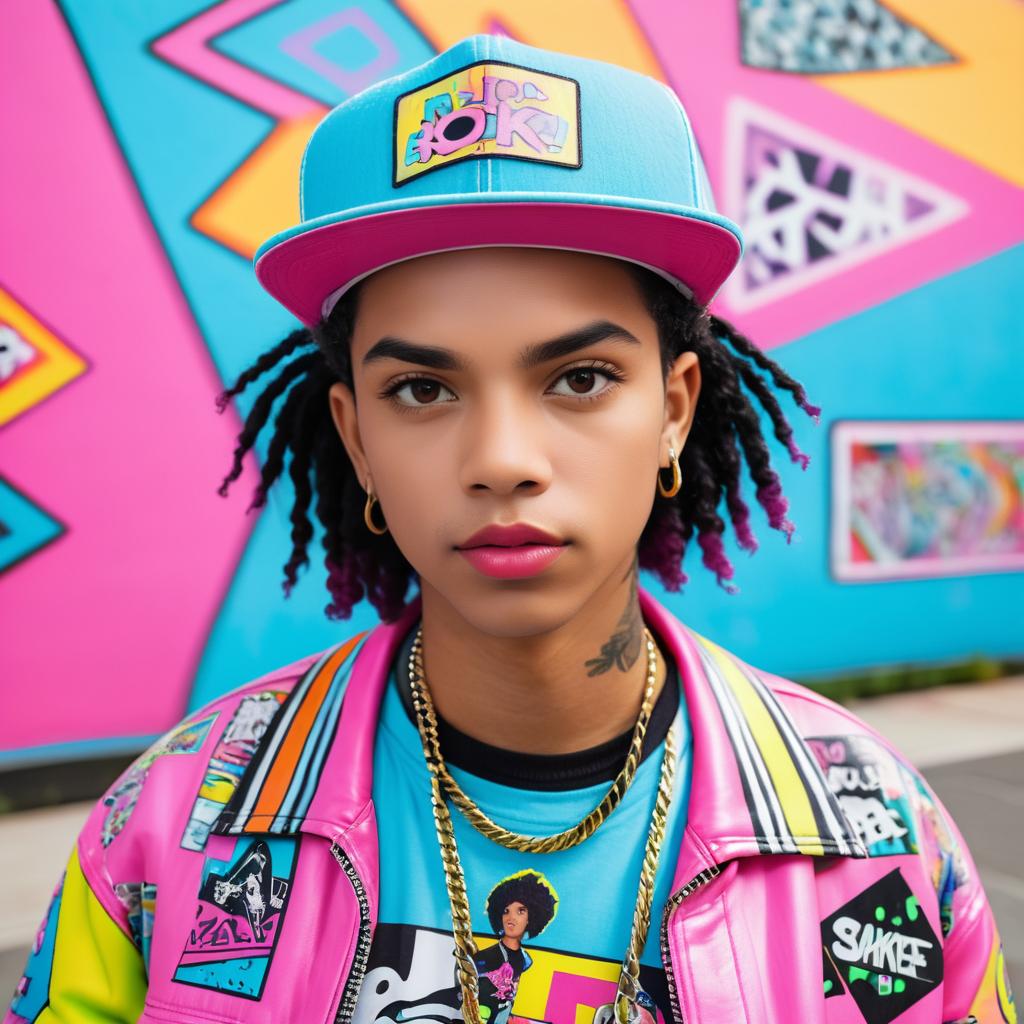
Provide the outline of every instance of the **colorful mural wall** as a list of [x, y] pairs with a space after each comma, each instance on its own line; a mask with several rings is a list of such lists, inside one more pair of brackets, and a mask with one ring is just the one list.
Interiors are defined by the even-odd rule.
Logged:
[[288, 554], [287, 493], [247, 517], [255, 462], [226, 501], [216, 495], [240, 421], [214, 413], [215, 392], [295, 324], [256, 284], [249, 261], [259, 242], [297, 218], [296, 183], [301, 150], [314, 124], [336, 102], [475, 31], [505, 33], [526, 42], [618, 62], [669, 82], [689, 108], [721, 209], [744, 226], [748, 254], [715, 306], [781, 360], [825, 411], [820, 427], [794, 415], [798, 443], [813, 459], [806, 472], [775, 456], [798, 529], [791, 544], [760, 523], [761, 549], [751, 561], [734, 548], [740, 592], [730, 597], [697, 569], [683, 594], [662, 595], [683, 618], [757, 664], [791, 676], [870, 664], [1020, 652], [1023, 338], [1017, 304], [1024, 265], [1024, 142], [1017, 107], [1024, 85], [1024, 9], [1017, 0], [720, 0], [392, 0], [110, 0], [8, 0], [0, 9], [0, 124], [4, 146], [0, 195], [0, 590], [2, 596], [0, 767], [135, 748], [217, 693], [374, 623], [368, 604], [347, 624], [325, 619], [322, 570], [314, 565], [288, 602], [280, 594], [280, 567]]

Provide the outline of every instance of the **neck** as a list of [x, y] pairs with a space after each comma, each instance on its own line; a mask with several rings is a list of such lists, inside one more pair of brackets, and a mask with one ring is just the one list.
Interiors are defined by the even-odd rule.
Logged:
[[[524, 636], [497, 636], [474, 627], [445, 599], [422, 580], [423, 665], [428, 687], [437, 710], [451, 725], [479, 741], [524, 753], [557, 755], [585, 749], [617, 737], [635, 725], [647, 677], [648, 664], [643, 622], [637, 592], [638, 565], [635, 555], [630, 564], [613, 572], [602, 588], [568, 621], [545, 631]], [[665, 664], [658, 653], [654, 700], [665, 679]]]

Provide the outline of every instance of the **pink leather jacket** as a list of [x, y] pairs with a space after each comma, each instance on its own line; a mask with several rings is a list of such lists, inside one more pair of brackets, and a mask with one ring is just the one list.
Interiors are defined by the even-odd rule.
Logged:
[[[344, 1022], [350, 1020], [364, 973], [378, 906], [378, 845], [372, 789], [372, 756], [379, 703], [395, 649], [420, 612], [417, 598], [394, 625], [382, 625], [237, 689], [185, 720], [126, 771], [88, 818], [44, 921], [7, 1021], [283, 1022]], [[672, 896], [652, 927], [649, 941], [660, 941], [676, 1021], [688, 1024], [864, 1024], [1016, 1021], [996, 926], [967, 847], [956, 827], [920, 775], [857, 717], [800, 686], [755, 669], [692, 631], [641, 588], [643, 618], [676, 657], [693, 732], [692, 791]]]

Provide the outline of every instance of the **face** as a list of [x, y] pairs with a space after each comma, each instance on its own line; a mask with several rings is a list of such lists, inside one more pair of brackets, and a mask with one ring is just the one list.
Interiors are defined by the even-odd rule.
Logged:
[[[668, 445], [681, 452], [700, 390], [696, 355], [685, 352], [663, 378], [656, 327], [626, 266], [610, 258], [556, 250], [501, 247], [442, 253], [403, 262], [375, 273], [363, 283], [351, 345], [354, 393], [341, 382], [331, 388], [332, 415], [361, 482], [380, 499], [374, 512], [419, 576], [424, 600], [442, 600], [476, 628], [496, 636], [521, 637], [547, 631], [573, 618], [588, 601], [626, 578], [655, 497], [658, 466], [668, 466]], [[490, 524], [537, 526], [554, 537], [553, 562], [521, 548], [523, 566], [494, 570], [486, 558], [461, 554], [473, 534]]]
[[522, 903], [518, 901], [514, 901], [504, 908], [502, 916], [503, 933], [505, 937], [515, 939], [522, 939], [529, 926], [528, 908]]

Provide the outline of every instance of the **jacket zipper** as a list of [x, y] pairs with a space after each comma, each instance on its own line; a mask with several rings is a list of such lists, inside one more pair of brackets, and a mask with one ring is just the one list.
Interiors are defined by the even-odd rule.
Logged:
[[331, 852], [344, 871], [352, 886], [358, 902], [360, 918], [359, 931], [355, 955], [351, 964], [334, 1020], [334, 1024], [349, 1024], [353, 1015], [356, 1002], [367, 967], [372, 934], [372, 929], [368, 899], [364, 885], [348, 856], [337, 843], [332, 843]]
[[719, 875], [721, 870], [718, 865], [711, 865], [688, 883], [669, 897], [666, 902], [661, 921], [660, 936], [660, 948], [673, 1015], [677, 1024], [684, 1024], [672, 965], [668, 939], [668, 925], [671, 914], [686, 897]]

